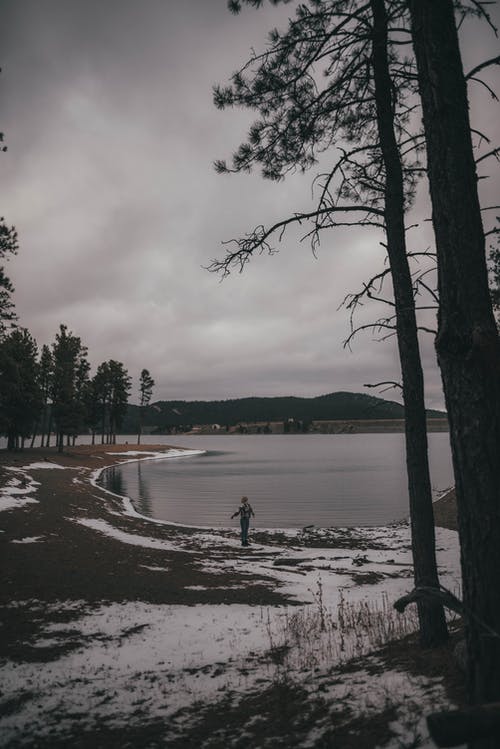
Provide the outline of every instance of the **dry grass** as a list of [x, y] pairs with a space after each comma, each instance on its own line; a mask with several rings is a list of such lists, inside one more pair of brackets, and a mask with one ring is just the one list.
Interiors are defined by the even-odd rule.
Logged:
[[321, 581], [318, 580], [315, 596], [316, 605], [286, 610], [273, 629], [269, 616], [267, 622], [269, 642], [268, 656], [271, 663], [275, 664], [278, 678], [283, 679], [286, 672], [292, 679], [294, 673], [310, 672], [319, 667], [333, 667], [372, 652], [391, 641], [400, 639], [418, 630], [418, 620], [415, 607], [408, 607], [403, 614], [397, 613], [384, 593], [378, 602], [368, 601], [349, 602], [341, 595], [338, 605], [334, 608], [324, 605]]

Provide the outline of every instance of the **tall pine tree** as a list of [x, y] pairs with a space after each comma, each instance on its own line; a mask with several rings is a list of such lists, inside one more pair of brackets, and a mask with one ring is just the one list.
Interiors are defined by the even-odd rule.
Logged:
[[85, 384], [88, 378], [89, 366], [86, 347], [82, 345], [81, 339], [68, 331], [67, 326], [61, 325], [52, 348], [53, 368], [51, 391], [53, 417], [56, 423], [58, 451], [62, 451], [64, 446], [65, 438], [75, 437], [84, 428], [85, 414]]
[[143, 369], [140, 376], [139, 391], [140, 396], [139, 405], [139, 418], [138, 431], [137, 444], [140, 444], [142, 432], [144, 411], [149, 404], [152, 396], [153, 389], [155, 382], [147, 369]]
[[[436, 240], [439, 287], [439, 310], [436, 346], [450, 424], [450, 436], [455, 476], [462, 563], [463, 591], [467, 624], [469, 695], [473, 702], [500, 702], [500, 596], [498, 592], [498, 576], [500, 569], [500, 342], [489, 295], [484, 235], [469, 117], [467, 89], [462, 64], [452, 0], [410, 0], [412, 30], [424, 120], [433, 226]], [[498, 747], [498, 738], [478, 742], [475, 747]]]
[[11, 450], [24, 447], [24, 440], [29, 437], [38, 418], [42, 407], [42, 396], [39, 378], [39, 368], [37, 358], [37, 346], [35, 341], [26, 329], [15, 329], [0, 342], [0, 421], [1, 429], [7, 436], [7, 448]]
[[[215, 261], [211, 269], [228, 273], [233, 266], [241, 270], [253, 253], [267, 249], [272, 251], [271, 241], [293, 223], [309, 223], [314, 248], [318, 244], [322, 230], [348, 225], [377, 227], [385, 232], [394, 294], [395, 323], [400, 357], [406, 426], [406, 446], [415, 582], [416, 586], [438, 587], [431, 486], [428, 461], [424, 392], [412, 279], [406, 250], [405, 213], [413, 197], [419, 165], [418, 139], [409, 132], [413, 109], [414, 77], [410, 62], [398, 52], [401, 28], [393, 41], [387, 26], [405, 26], [400, 3], [388, 2], [389, 14], [382, 0], [364, 3], [353, 0], [312, 0], [296, 5], [296, 13], [285, 32], [271, 31], [268, 48], [261, 54], [256, 54], [242, 70], [233, 76], [231, 87], [215, 88], [215, 102], [218, 107], [241, 106], [257, 110], [260, 119], [252, 125], [247, 141], [238, 148], [229, 167], [222, 161], [215, 165], [220, 172], [244, 171], [260, 164], [264, 178], [281, 179], [291, 170], [311, 168], [322, 151], [338, 149], [333, 168], [316, 181], [320, 191], [316, 209], [288, 217], [268, 229], [260, 227], [235, 243], [222, 261]], [[442, 606], [435, 602], [419, 602], [421, 644], [438, 645], [448, 636]], [[234, 11], [243, 3], [230, 3]]]

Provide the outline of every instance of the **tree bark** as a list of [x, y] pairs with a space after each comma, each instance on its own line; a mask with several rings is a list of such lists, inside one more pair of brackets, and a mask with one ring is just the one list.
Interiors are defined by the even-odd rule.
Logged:
[[[428, 169], [438, 263], [439, 309], [436, 345], [450, 424], [450, 437], [455, 475], [459, 530], [462, 560], [463, 594], [465, 610], [497, 632], [500, 628], [500, 596], [498, 592], [500, 560], [500, 345], [488, 290], [484, 233], [482, 225], [468, 111], [466, 84], [462, 67], [452, 0], [410, 0], [413, 41], [417, 62], [428, 155]], [[475, 619], [467, 618], [468, 682], [472, 702], [494, 702], [500, 700], [500, 638], [483, 637]], [[473, 746], [493, 747], [494, 743], [486, 741]]]
[[[389, 72], [387, 28], [387, 19], [384, 0], [370, 0], [374, 23], [372, 59], [374, 75], [378, 133], [385, 167], [385, 218], [388, 254], [393, 284], [396, 316], [397, 336], [402, 377], [402, 388], [405, 412], [406, 455], [415, 586], [439, 587], [435, 547], [435, 535], [431, 485], [429, 468], [423, 373], [421, 364], [412, 280], [406, 250], [404, 181], [400, 154], [394, 126], [393, 88]], [[419, 617], [421, 645], [425, 647], [440, 646], [448, 637], [444, 608], [438, 600], [422, 599], [417, 604]]]

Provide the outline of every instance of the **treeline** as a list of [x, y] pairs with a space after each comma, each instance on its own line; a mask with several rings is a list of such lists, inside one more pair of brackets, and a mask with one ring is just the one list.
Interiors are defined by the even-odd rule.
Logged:
[[[132, 380], [122, 362], [111, 359], [100, 363], [92, 377], [87, 349], [80, 338], [61, 325], [53, 343], [38, 349], [37, 343], [27, 329], [16, 328], [0, 337], [0, 433], [7, 436], [7, 449], [22, 449], [28, 439], [34, 447], [36, 436], [40, 436], [40, 446], [49, 447], [53, 433], [59, 452], [66, 445], [73, 444], [80, 433], [91, 433], [93, 444], [98, 434], [102, 443], [116, 443], [116, 433], [121, 429], [126, 414]], [[144, 368], [140, 381], [140, 409], [148, 405], [154, 382]], [[137, 431], [140, 441], [140, 418]]]
[[[209, 425], [234, 426], [241, 423], [274, 422], [287, 422], [291, 420], [305, 424], [315, 421], [324, 420], [404, 419], [404, 407], [399, 403], [364, 394], [345, 392], [336, 392], [312, 398], [296, 397], [256, 397], [211, 401], [160, 401], [153, 404], [144, 412], [144, 426], [159, 433], [167, 433], [194, 425]], [[124, 433], [135, 433], [140, 411], [138, 406], [129, 405], [123, 425]], [[445, 413], [438, 411], [427, 411], [429, 417], [444, 417]]]

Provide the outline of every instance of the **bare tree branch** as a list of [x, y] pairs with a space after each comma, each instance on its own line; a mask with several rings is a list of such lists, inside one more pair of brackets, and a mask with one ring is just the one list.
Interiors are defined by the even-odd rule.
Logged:
[[378, 383], [372, 384], [368, 383], [364, 383], [363, 387], [370, 388], [379, 388], [385, 385], [390, 386], [382, 389], [381, 392], [385, 392], [391, 389], [398, 389], [398, 388], [402, 390], [402, 386], [401, 383], [393, 381], [383, 381]]
[[494, 156], [499, 162], [500, 158], [500, 148], [496, 148], [476, 159], [476, 164], [480, 163], [482, 161], [491, 156]]
[[376, 224], [363, 218], [353, 222], [339, 222], [321, 223], [320, 219], [324, 217], [328, 218], [335, 213], [358, 213], [383, 217], [383, 211], [371, 206], [343, 205], [337, 205], [304, 213], [298, 213], [274, 224], [268, 229], [261, 225], [244, 237], [223, 242], [223, 245], [235, 244], [237, 249], [233, 251], [227, 250], [226, 256], [221, 260], [214, 259], [206, 269], [212, 272], [221, 272], [223, 277], [229, 275], [234, 265], [242, 272], [246, 264], [254, 253], [261, 253], [267, 251], [270, 255], [278, 251], [272, 247], [269, 241], [275, 234], [281, 242], [285, 231], [290, 225], [295, 224], [301, 225], [305, 222], [313, 221], [314, 226], [311, 232], [306, 233], [304, 238], [316, 233], [321, 229], [337, 226], [350, 225], [376, 225], [382, 227], [382, 224]]
[[421, 325], [419, 325], [418, 328], [419, 331], [421, 331], [429, 333], [436, 337], [437, 334], [437, 330], [435, 329], [429, 328], [425, 326]]
[[481, 63], [475, 67], [466, 75], [465, 74], [465, 79], [468, 80], [472, 78], [481, 70], [489, 66], [494, 65], [500, 65], [500, 55], [485, 61]]
[[389, 336], [383, 336], [377, 339], [380, 342], [395, 334], [396, 330], [395, 324], [390, 322], [395, 318], [389, 318], [386, 320], [381, 320], [368, 324], [361, 325], [352, 330], [348, 338], [343, 341], [343, 348], [350, 348], [351, 340], [360, 332], [364, 330], [380, 331], [384, 329], [387, 329], [392, 331]]

